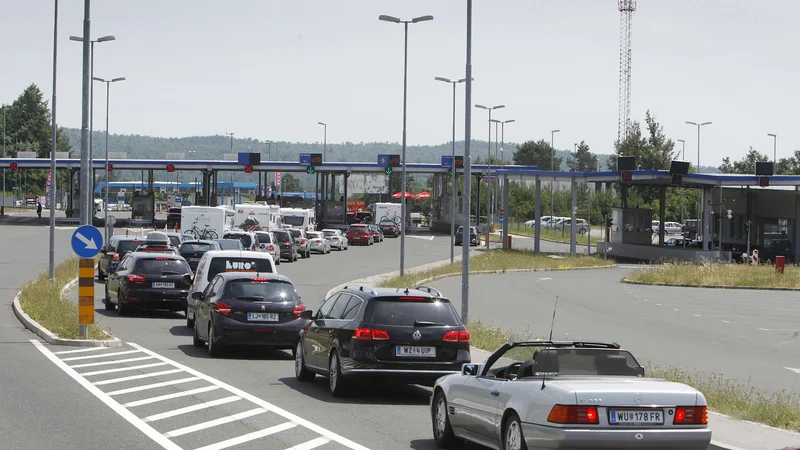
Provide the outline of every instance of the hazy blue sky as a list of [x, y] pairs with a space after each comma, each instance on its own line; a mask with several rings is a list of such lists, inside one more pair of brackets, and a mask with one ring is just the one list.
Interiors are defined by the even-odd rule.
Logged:
[[[265, 0], [107, 0], [92, 2], [92, 37], [115, 34], [115, 42], [95, 44], [95, 76], [128, 78], [111, 88], [111, 132], [175, 137], [233, 132], [238, 136], [289, 141], [322, 141], [320, 121], [328, 122], [328, 142], [401, 141], [403, 26], [377, 21], [379, 13], [408, 18], [431, 13], [436, 20], [409, 26], [408, 137], [409, 144], [437, 144], [451, 140], [451, 88], [433, 77], [464, 77], [466, 0], [397, 0], [287, 1]], [[685, 120], [714, 122], [703, 129], [701, 164], [717, 164], [724, 155], [739, 159], [751, 145], [772, 155], [772, 140], [766, 133], [778, 133], [778, 157], [800, 147], [795, 107], [800, 97], [798, 51], [800, 40], [800, 1], [674, 0], [640, 0], [633, 21], [632, 115], [639, 121], [650, 108], [672, 139], [685, 139], [687, 160], [697, 161], [696, 129], [684, 124]], [[594, 152], [610, 152], [617, 134], [619, 18], [615, 0], [475, 0], [473, 15], [473, 103], [508, 105], [493, 117], [517, 120], [506, 127], [506, 142], [550, 137], [549, 130], [558, 128], [556, 147], [572, 149], [572, 143], [586, 140]], [[33, 81], [50, 97], [51, 92], [52, 0], [0, 0], [0, 52], [6, 64], [0, 84], [0, 102], [10, 102]], [[80, 127], [81, 45], [68, 37], [82, 34], [83, 0], [60, 0], [58, 114], [60, 126]], [[473, 137], [487, 139], [487, 112], [473, 111]], [[97, 84], [95, 129], [104, 129], [105, 89]], [[464, 88], [458, 87], [457, 140], [463, 140]]]

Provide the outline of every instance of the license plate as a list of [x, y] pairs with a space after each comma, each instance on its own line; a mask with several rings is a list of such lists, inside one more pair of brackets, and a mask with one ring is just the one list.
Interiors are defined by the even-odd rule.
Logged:
[[436, 358], [436, 347], [407, 346], [396, 346], [396, 356], [403, 357], [425, 357]]
[[188, 261], [191, 262], [197, 262], [201, 259], [199, 258], [189, 258]]
[[166, 288], [171, 289], [175, 287], [175, 283], [161, 282], [153, 282], [152, 285], [153, 288]]
[[279, 319], [279, 314], [275, 313], [248, 313], [247, 317], [249, 321], [268, 321], [277, 322]]
[[609, 423], [613, 425], [662, 425], [664, 422], [663, 410], [611, 410], [610, 412], [610, 418]]

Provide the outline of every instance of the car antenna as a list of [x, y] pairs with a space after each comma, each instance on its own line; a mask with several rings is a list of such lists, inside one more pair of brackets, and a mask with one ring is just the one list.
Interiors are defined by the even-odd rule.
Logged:
[[[552, 340], [554, 325], [557, 310], [558, 300], [558, 296], [556, 296], [551, 324], [551, 327], [549, 337], [549, 342], [552, 346]], [[545, 387], [545, 382], [547, 370], [547, 365], [549, 361], [549, 355], [546, 354], [545, 359], [545, 363], [544, 367], [542, 385], [540, 390], [543, 390]], [[556, 356], [557, 358], [557, 353]]]

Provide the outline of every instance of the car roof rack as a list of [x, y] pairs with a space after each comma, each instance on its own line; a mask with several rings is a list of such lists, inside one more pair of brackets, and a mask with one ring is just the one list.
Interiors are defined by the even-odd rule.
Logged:
[[362, 284], [349, 284], [344, 287], [344, 289], [349, 289], [351, 288], [363, 291], [367, 290], [368, 291], [374, 295], [377, 295], [377, 292], [373, 287]]
[[443, 297], [442, 293], [438, 290], [432, 287], [425, 285], [420, 285], [415, 288], [415, 289], [420, 290], [424, 290], [431, 294], [433, 294], [437, 296], [438, 297]]

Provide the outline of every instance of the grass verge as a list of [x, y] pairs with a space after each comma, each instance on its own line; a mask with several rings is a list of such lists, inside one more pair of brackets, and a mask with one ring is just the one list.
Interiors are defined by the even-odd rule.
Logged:
[[755, 266], [749, 265], [705, 262], [701, 263], [686, 263], [674, 262], [635, 271], [625, 277], [630, 280], [639, 282], [715, 286], [765, 287], [800, 288], [800, 267], [787, 265], [783, 274], [776, 274], [774, 266], [768, 265], [761, 265]]
[[[698, 371], [690, 371], [680, 368], [645, 364], [647, 376], [687, 384], [704, 393], [711, 410], [740, 419], [800, 432], [800, 398], [799, 394], [782, 391], [766, 395], [750, 384], [731, 379], [718, 373], [705, 373]], [[472, 321], [467, 324], [473, 347], [492, 352], [507, 341], [541, 338], [527, 331], [517, 331], [488, 326], [478, 321]]]
[[[570, 230], [566, 228], [563, 232], [560, 230], [554, 230], [543, 226], [540, 230], [540, 238], [565, 243], [570, 243]], [[509, 226], [509, 233], [527, 236], [534, 237], [534, 229], [520, 225]], [[576, 243], [584, 245], [588, 244], [588, 236], [585, 234], [576, 233]], [[593, 242], [597, 240], [594, 238]]]
[[[55, 267], [55, 279], [51, 283], [48, 272], [40, 274], [35, 281], [31, 282], [23, 287], [19, 299], [22, 310], [41, 325], [61, 338], [68, 339], [79, 339], [78, 308], [77, 304], [61, 296], [61, 289], [78, 275], [78, 258], [72, 258]], [[111, 338], [106, 334], [97, 325], [89, 325], [88, 330], [90, 339], [97, 339], [104, 340]]]
[[[520, 250], [502, 250], [498, 249], [485, 252], [470, 259], [470, 272], [489, 271], [502, 271], [524, 269], [541, 269], [580, 268], [604, 266], [613, 265], [614, 260], [606, 260], [593, 256], [570, 256], [566, 255], [555, 258], [546, 255]], [[389, 279], [379, 284], [380, 287], [404, 287], [416, 285], [421, 281], [428, 278], [445, 275], [456, 275], [461, 273], [462, 267], [461, 261], [453, 264], [444, 265], [434, 269], [408, 274], [404, 277], [397, 276]]]

